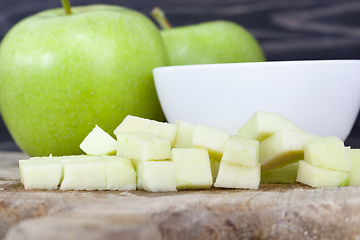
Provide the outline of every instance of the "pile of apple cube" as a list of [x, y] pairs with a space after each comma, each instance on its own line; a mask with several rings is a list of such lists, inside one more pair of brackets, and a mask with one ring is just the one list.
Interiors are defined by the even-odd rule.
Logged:
[[21, 179], [25, 189], [66, 190], [143, 190], [151, 192], [162, 192], [193, 189], [228, 188], [240, 188], [257, 189], [260, 183], [287, 183], [300, 182], [313, 187], [333, 187], [353, 185], [360, 185], [360, 149], [351, 149], [335, 136], [323, 137], [303, 131], [279, 113], [267, 112], [257, 112], [233, 135], [226, 131], [203, 124], [196, 125], [183, 121], [178, 121], [174, 124], [159, 122], [129, 115], [123, 121], [115, 130], [116, 140], [96, 125], [79, 146], [87, 155], [36, 157], [19, 161]]

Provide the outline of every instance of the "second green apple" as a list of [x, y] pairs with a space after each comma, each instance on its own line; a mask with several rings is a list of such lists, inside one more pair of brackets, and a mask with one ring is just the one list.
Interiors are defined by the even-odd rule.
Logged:
[[244, 28], [236, 23], [228, 21], [214, 21], [191, 25], [173, 28], [167, 20], [163, 11], [158, 8], [154, 8], [152, 15], [163, 29], [161, 33], [168, 53], [170, 65], [185, 65], [202, 64], [225, 63], [250, 62], [258, 62], [265, 61], [265, 55], [259, 44], [253, 35]]

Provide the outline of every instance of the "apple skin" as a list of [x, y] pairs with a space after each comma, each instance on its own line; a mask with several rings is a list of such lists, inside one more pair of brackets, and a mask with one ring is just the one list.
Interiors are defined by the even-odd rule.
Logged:
[[246, 29], [235, 23], [228, 21], [219, 21], [221, 20], [192, 25], [161, 30], [161, 34], [164, 40], [169, 56], [170, 65], [182, 65], [203, 64], [224, 63], [247, 62], [256, 62], [265, 61], [265, 57], [263, 52], [257, 41]]
[[155, 24], [144, 15], [133, 10], [112, 5], [91, 5], [81, 7], [73, 7], [71, 15], [65, 15], [63, 8], [47, 10], [29, 17], [21, 21], [10, 30], [2, 41], [0, 51], [0, 107], [2, 116], [10, 133], [20, 148], [30, 156], [82, 154], [79, 145], [96, 124], [110, 134], [119, 125], [125, 116], [129, 114], [161, 121], [165, 120], [156, 92], [151, 71], [156, 67], [167, 65], [168, 61], [163, 41]]

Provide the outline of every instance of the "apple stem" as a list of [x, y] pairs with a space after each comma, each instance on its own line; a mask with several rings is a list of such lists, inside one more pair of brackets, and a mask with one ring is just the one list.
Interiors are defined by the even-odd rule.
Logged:
[[61, 0], [62, 4], [66, 14], [69, 15], [71, 14], [71, 7], [70, 0]]
[[170, 23], [166, 17], [164, 11], [158, 7], [154, 7], [151, 13], [151, 16], [156, 20], [161, 27], [161, 28], [166, 29], [171, 29], [172, 27]]

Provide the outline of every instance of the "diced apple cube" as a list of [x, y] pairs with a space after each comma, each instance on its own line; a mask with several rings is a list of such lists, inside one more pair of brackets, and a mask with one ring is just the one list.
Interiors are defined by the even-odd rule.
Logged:
[[126, 132], [135, 132], [133, 131], [146, 132], [151, 133], [156, 135], [167, 139], [171, 141], [171, 146], [174, 146], [176, 134], [177, 134], [177, 127], [176, 125], [147, 119], [128, 115], [122, 122], [114, 131], [115, 136], [116, 135], [117, 137], [119, 133]]
[[242, 138], [237, 136], [232, 136], [225, 142], [225, 148], [221, 162], [225, 162], [234, 164], [247, 166], [251, 167], [255, 167], [259, 162], [259, 141], [255, 140]]
[[204, 148], [208, 150], [210, 158], [220, 161], [223, 155], [223, 154], [225, 147], [225, 142], [229, 139], [230, 135], [227, 131], [203, 124], [197, 124], [195, 129], [191, 146], [195, 148]]
[[99, 156], [104, 155], [111, 155], [116, 153], [116, 148], [117, 144], [115, 139], [111, 137], [111, 136], [98, 126], [96, 125], [94, 129], [90, 132], [82, 142], [80, 145], [80, 147], [86, 154], [91, 155]]
[[77, 162], [81, 161], [98, 160], [99, 158], [98, 156], [84, 155], [72, 155], [68, 156], [63, 156], [53, 157], [51, 158], [60, 162], [62, 167], [62, 173], [60, 182], [61, 184], [64, 178], [64, 174], [65, 164], [71, 162], [77, 163]]
[[25, 184], [23, 183], [23, 179], [22, 166], [25, 164], [27, 164], [31, 162], [31, 163], [40, 162], [40, 163], [44, 161], [45, 162], [49, 160], [53, 162], [57, 161], [58, 163], [58, 161], [50, 156], [48, 157], [30, 157], [29, 159], [25, 160], [19, 160], [19, 168], [21, 180], [21, 183]]
[[261, 178], [261, 182], [264, 183], [295, 183], [296, 181], [297, 174], [298, 170], [298, 162], [296, 162], [282, 167], [278, 169], [274, 170], [264, 173], [262, 173]]
[[123, 157], [107, 156], [109, 157], [103, 157], [104, 162], [105, 160], [106, 167], [107, 190], [136, 190], [136, 177], [137, 175], [134, 169], [133, 163], [130, 159]]
[[119, 132], [117, 136], [117, 156], [123, 156], [133, 160], [139, 160], [143, 161], [154, 160], [165, 160], [171, 158], [171, 145], [170, 140], [156, 135], [151, 133], [145, 132]]
[[241, 188], [258, 189], [260, 182], [261, 175], [260, 170], [260, 166], [259, 162], [255, 167], [250, 167], [239, 165], [231, 164], [233, 163], [220, 162], [220, 166], [218, 174], [216, 181], [214, 185], [215, 187], [228, 188]]
[[84, 159], [76, 160], [62, 161], [63, 167], [63, 180], [60, 187], [60, 190], [107, 190], [106, 171], [106, 166], [105, 161], [99, 158], [95, 159]]
[[190, 148], [194, 133], [196, 125], [183, 121], [179, 120], [175, 122], [175, 124], [178, 128], [178, 130], [175, 141], [174, 147], [177, 148]]
[[211, 171], [210, 161], [207, 149], [195, 148], [173, 148], [171, 160], [175, 163], [176, 171], [176, 182], [178, 190], [191, 189], [210, 189], [213, 183]]
[[174, 162], [170, 161], [140, 161], [132, 160], [136, 167], [135, 168], [137, 172], [137, 188], [140, 190], [144, 190], [150, 192], [160, 192], [177, 191], [176, 186], [176, 170]]
[[349, 175], [347, 171], [343, 171], [333, 170], [316, 166], [314, 166], [306, 161], [302, 160], [299, 163], [297, 177], [296, 182], [300, 182], [313, 187], [332, 187], [349, 186]]
[[349, 181], [351, 186], [360, 185], [360, 149], [346, 149], [346, 153], [347, 153], [350, 160], [351, 165], [351, 169], [349, 173]]
[[290, 130], [281, 130], [276, 132], [267, 138], [260, 142], [259, 147], [259, 161], [261, 164], [262, 172], [264, 173], [290, 164], [304, 159], [304, 150], [303, 146], [305, 141], [312, 139], [319, 138], [320, 136], [302, 131]]
[[24, 184], [24, 188], [28, 190], [32, 189], [45, 190], [56, 190], [60, 182], [61, 174], [61, 165], [58, 161], [54, 161], [46, 159], [41, 160], [37, 159], [38, 160], [20, 160], [19, 162], [21, 178], [21, 182]]
[[211, 173], [212, 173], [213, 183], [217, 182], [216, 181], [217, 176], [219, 171], [220, 163], [219, 161], [214, 160], [210, 159]]
[[274, 112], [270, 112], [258, 111], [240, 128], [237, 130], [236, 135], [242, 137], [256, 140], [261, 141], [276, 132], [283, 129], [291, 130], [295, 130], [302, 131], [301, 129], [294, 124], [279, 113]]
[[323, 137], [309, 140], [304, 143], [304, 160], [311, 164], [315, 166], [336, 170], [343, 171], [350, 171], [351, 167], [349, 158], [345, 151], [344, 143], [340, 139], [335, 136], [331, 136], [327, 137]]

